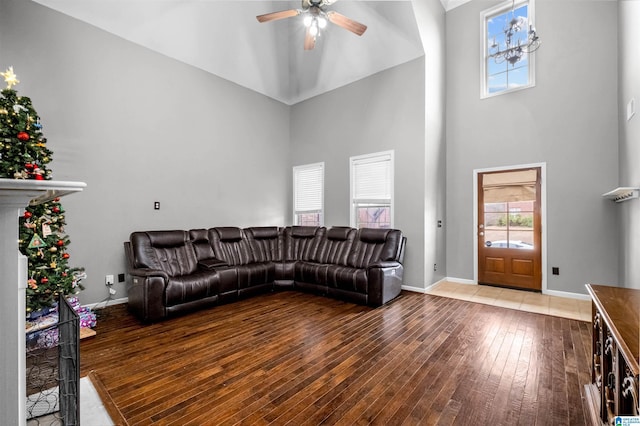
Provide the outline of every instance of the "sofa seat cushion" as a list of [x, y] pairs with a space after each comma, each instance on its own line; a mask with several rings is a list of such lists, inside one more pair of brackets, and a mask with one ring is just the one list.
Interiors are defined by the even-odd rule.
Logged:
[[296, 263], [294, 271], [296, 283], [312, 283], [318, 286], [322, 286], [360, 293], [367, 294], [368, 290], [367, 273], [366, 269], [335, 265], [301, 261]]
[[294, 270], [294, 278], [296, 282], [311, 283], [321, 286], [327, 286], [327, 271], [330, 265], [311, 262], [300, 261], [295, 263]]
[[343, 266], [331, 265], [327, 270], [327, 284], [329, 288], [334, 288], [364, 294], [368, 293], [367, 273], [366, 269]]
[[219, 279], [218, 275], [209, 271], [199, 271], [188, 275], [170, 277], [167, 282], [165, 293], [165, 306], [169, 307], [217, 295], [219, 290]]
[[275, 264], [272, 262], [265, 262], [261, 263], [253, 263], [246, 265], [237, 265], [232, 267], [237, 270], [238, 288], [239, 289], [247, 288], [264, 284], [272, 283], [275, 278]]

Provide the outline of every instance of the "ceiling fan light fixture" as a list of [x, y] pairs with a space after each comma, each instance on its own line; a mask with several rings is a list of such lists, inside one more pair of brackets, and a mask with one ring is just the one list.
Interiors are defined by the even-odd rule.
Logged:
[[313, 22], [309, 28], [309, 32], [311, 36], [316, 37], [318, 34], [319, 30], [316, 22]]
[[310, 27], [313, 20], [312, 16], [310, 15], [306, 15], [303, 20], [303, 23], [306, 28]]
[[320, 16], [317, 18], [318, 26], [320, 29], [324, 29], [327, 25], [327, 19], [326, 19], [322, 16]]

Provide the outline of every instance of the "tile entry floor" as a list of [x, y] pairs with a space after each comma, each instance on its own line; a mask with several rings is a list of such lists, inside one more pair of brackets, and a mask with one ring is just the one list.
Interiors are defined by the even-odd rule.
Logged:
[[443, 281], [428, 290], [427, 294], [458, 299], [502, 307], [578, 320], [591, 322], [591, 301], [552, 296], [539, 293], [480, 285], [461, 284], [447, 281]]

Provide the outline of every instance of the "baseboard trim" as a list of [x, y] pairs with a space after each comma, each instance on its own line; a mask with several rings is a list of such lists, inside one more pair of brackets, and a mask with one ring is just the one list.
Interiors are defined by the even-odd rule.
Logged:
[[450, 279], [445, 277], [431, 284], [426, 286], [425, 288], [406, 285], [401, 286], [402, 290], [404, 290], [423, 294], [427, 293], [429, 290], [435, 287], [441, 283], [444, 282], [448, 281]]
[[426, 291], [426, 289], [425, 288], [415, 287], [414, 286], [402, 285], [401, 288], [403, 290], [424, 294]]
[[446, 281], [456, 283], [470, 285], [477, 285], [477, 282], [473, 280], [459, 278], [453, 277], [447, 277], [442, 280], [442, 281]]
[[106, 307], [106, 306], [119, 304], [128, 303], [128, 297], [123, 297], [125, 298], [111, 299], [103, 300], [103, 301], [95, 303], [84, 305], [82, 305], [92, 310], [97, 309], [101, 309]]
[[560, 297], [574, 299], [583, 300], [587, 300], [585, 301], [592, 300], [590, 296], [586, 294], [575, 293], [555, 290], [548, 290], [544, 291], [543, 290], [543, 294]]

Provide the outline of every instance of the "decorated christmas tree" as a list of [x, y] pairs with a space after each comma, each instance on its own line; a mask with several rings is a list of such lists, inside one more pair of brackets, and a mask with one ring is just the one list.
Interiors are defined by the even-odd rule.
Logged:
[[84, 277], [83, 269], [69, 267], [68, 260], [70, 256], [67, 250], [70, 240], [64, 232], [65, 221], [64, 210], [57, 197], [52, 201], [34, 206], [27, 207], [24, 214], [20, 219], [19, 240], [20, 250], [28, 259], [28, 277], [26, 293], [27, 297], [26, 303], [28, 314], [51, 306], [57, 301], [59, 294], [66, 295], [75, 294], [83, 288], [80, 282]]
[[[80, 282], [84, 275], [83, 269], [68, 267], [69, 254], [67, 250], [69, 239], [64, 231], [65, 221], [64, 210], [58, 199], [46, 203], [27, 207], [19, 222], [19, 244], [21, 252], [28, 258], [27, 307], [27, 314], [52, 306], [60, 294], [65, 295], [75, 294], [82, 289]], [[46, 180], [51, 179], [51, 172], [46, 165], [52, 161], [52, 153], [47, 147], [40, 120], [28, 97], [19, 96], [13, 88], [18, 82], [12, 67], [1, 74], [8, 86], [1, 92], [0, 101], [0, 178]]]
[[46, 140], [43, 135], [40, 120], [28, 97], [19, 96], [12, 87], [19, 83], [11, 67], [5, 73], [0, 73], [7, 83], [7, 88], [2, 90], [0, 100], [0, 177], [5, 178], [45, 180], [51, 179], [51, 172], [46, 166], [51, 160], [52, 153], [46, 146]]

